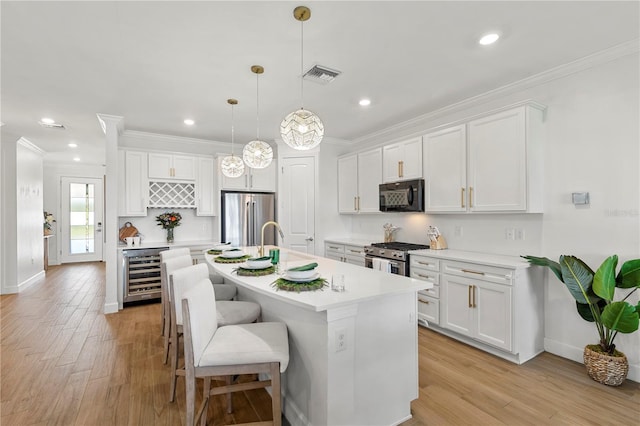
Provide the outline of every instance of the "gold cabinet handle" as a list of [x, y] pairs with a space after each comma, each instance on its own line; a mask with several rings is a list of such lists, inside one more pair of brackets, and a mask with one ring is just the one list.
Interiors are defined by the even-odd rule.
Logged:
[[403, 177], [404, 173], [404, 161], [399, 161], [399, 177]]
[[473, 307], [471, 299], [472, 295], [472, 290], [473, 286], [468, 286], [468, 307], [471, 308]]
[[461, 188], [461, 207], [464, 208], [465, 208], [465, 188]]
[[470, 273], [479, 275], [483, 275], [484, 277], [485, 273], [484, 272], [476, 271], [465, 269], [461, 269], [462, 272], [466, 273]]
[[470, 288], [471, 292], [470, 299], [470, 306], [471, 308], [475, 308], [477, 307], [476, 302], [476, 287], [475, 285], [471, 285]]
[[469, 187], [469, 208], [472, 208], [473, 206], [473, 187]]
[[357, 196], [357, 209], [359, 212], [360, 208], [360, 198], [361, 197]]
[[427, 262], [417, 261], [415, 262], [422, 265], [430, 266], [431, 264]]
[[354, 211], [357, 211], [357, 197], [354, 197]]
[[421, 299], [418, 299], [419, 302], [425, 304], [427, 304], [428, 306], [429, 302], [427, 301], [425, 301]]

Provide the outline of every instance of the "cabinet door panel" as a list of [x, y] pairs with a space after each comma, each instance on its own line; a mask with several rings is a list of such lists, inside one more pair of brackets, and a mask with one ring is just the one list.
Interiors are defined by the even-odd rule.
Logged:
[[125, 183], [125, 192], [124, 196], [125, 206], [125, 216], [146, 216], [148, 199], [149, 185], [147, 175], [147, 154], [143, 152], [126, 151], [125, 156], [125, 167], [124, 171]]
[[473, 281], [463, 278], [452, 277], [444, 275], [441, 279], [441, 289], [443, 293], [442, 299], [443, 303], [441, 317], [442, 315], [442, 326], [456, 332], [472, 337], [475, 333], [473, 321], [473, 312], [470, 306], [471, 302], [469, 288], [473, 285]]
[[425, 183], [425, 210], [432, 212], [463, 212], [467, 210], [466, 178], [466, 137], [465, 124], [424, 136], [424, 154], [423, 159]]
[[249, 169], [249, 185], [252, 190], [256, 191], [275, 192], [276, 190], [276, 173], [277, 165], [274, 159], [268, 167], [261, 169]]
[[359, 212], [366, 213], [379, 212], [379, 186], [382, 181], [382, 150], [380, 148], [358, 154], [357, 168], [358, 172], [358, 204]]
[[400, 144], [395, 144], [383, 147], [383, 178], [384, 182], [392, 182], [396, 181], [400, 179], [400, 168], [399, 163], [402, 159], [402, 148]]
[[[249, 178], [247, 172], [249, 168], [245, 168], [244, 174], [236, 178], [231, 178], [226, 176], [220, 172], [220, 188], [224, 190], [244, 190], [248, 189]], [[223, 159], [228, 155], [220, 155], [218, 158], [218, 169], [221, 170], [220, 166]]]
[[357, 204], [358, 174], [358, 160], [356, 155], [351, 156], [338, 159], [338, 207], [339, 213], [357, 213]]
[[149, 178], [156, 179], [164, 179], [171, 178], [172, 157], [170, 154], [148, 153], [148, 173]]
[[512, 336], [511, 287], [483, 282], [478, 282], [475, 288], [475, 299], [477, 320], [477, 339], [499, 348], [512, 351]]
[[422, 138], [419, 137], [405, 142], [403, 144], [403, 158], [400, 160], [403, 161], [401, 169], [402, 175], [400, 179], [405, 180], [423, 178], [423, 165], [422, 161], [423, 157], [423, 145]]
[[526, 152], [525, 113], [524, 108], [518, 108], [473, 121], [469, 123], [469, 174], [468, 185], [472, 195], [468, 197], [471, 211], [526, 211]]
[[190, 180], [194, 180], [196, 171], [196, 158], [188, 156], [174, 155], [173, 158], [173, 178], [177, 179]]
[[215, 214], [217, 196], [214, 190], [214, 163], [213, 158], [198, 158], [198, 177], [195, 188], [196, 190], [197, 203], [196, 204], [197, 208], [196, 212], [197, 216], [214, 216]]

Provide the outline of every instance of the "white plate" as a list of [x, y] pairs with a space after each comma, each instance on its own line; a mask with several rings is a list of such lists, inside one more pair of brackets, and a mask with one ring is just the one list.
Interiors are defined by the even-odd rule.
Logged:
[[251, 269], [262, 269], [267, 268], [272, 266], [270, 259], [263, 260], [259, 261], [249, 259], [244, 263]]
[[220, 250], [218, 251], [226, 250], [230, 248], [231, 248], [231, 244], [215, 244], [212, 249], [215, 250]]
[[294, 278], [290, 277], [287, 272], [282, 278], [283, 278], [288, 281], [300, 283], [310, 282], [315, 280], [319, 278], [321, 274], [317, 273], [316, 272], [313, 276], [305, 278]]
[[242, 250], [235, 250], [233, 251], [223, 251], [221, 255], [220, 254], [221, 257], [230, 259], [242, 257], [246, 255]]
[[317, 274], [317, 272], [314, 267], [314, 269], [303, 271], [299, 271], [287, 270], [286, 273], [287, 276], [293, 279], [306, 279], [313, 276]]
[[245, 269], [257, 270], [266, 269], [273, 266], [269, 261], [269, 264], [267, 266], [263, 265], [251, 265], [246, 262], [245, 262], [238, 265], [240, 268]]

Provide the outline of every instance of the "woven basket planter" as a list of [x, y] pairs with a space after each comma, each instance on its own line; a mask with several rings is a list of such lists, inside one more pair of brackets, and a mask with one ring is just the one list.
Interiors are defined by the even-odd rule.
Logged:
[[622, 384], [627, 377], [629, 366], [627, 357], [623, 354], [617, 357], [611, 356], [594, 351], [587, 345], [584, 350], [584, 363], [587, 369], [588, 375], [594, 380], [600, 383], [612, 386], [618, 386]]

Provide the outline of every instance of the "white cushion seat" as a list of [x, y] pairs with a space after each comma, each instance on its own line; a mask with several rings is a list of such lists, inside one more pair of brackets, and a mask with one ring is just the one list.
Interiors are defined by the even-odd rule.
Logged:
[[235, 285], [231, 284], [214, 284], [213, 285], [215, 293], [215, 297], [216, 301], [229, 301], [234, 299], [237, 293], [237, 289]]
[[288, 365], [289, 357], [287, 331], [285, 323], [269, 322], [251, 324], [231, 325], [218, 328], [203, 352], [197, 366], [258, 364], [256, 363], [279, 362], [281, 372], [285, 371]]
[[[216, 300], [217, 320], [219, 326], [226, 326], [236, 324], [247, 324], [257, 321], [261, 313], [260, 305], [252, 302], [238, 301], [232, 301]], [[217, 291], [214, 284], [214, 291]]]

